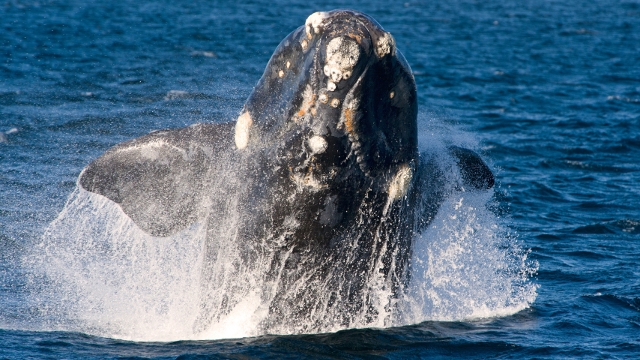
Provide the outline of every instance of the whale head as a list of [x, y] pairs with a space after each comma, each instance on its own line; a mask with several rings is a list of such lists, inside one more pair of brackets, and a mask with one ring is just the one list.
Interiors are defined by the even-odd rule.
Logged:
[[415, 82], [408, 64], [396, 46], [393, 37], [368, 15], [348, 10], [335, 10], [328, 12], [318, 12], [309, 16], [304, 25], [294, 31], [282, 41], [273, 54], [261, 78], [246, 103], [236, 123], [235, 140], [236, 147], [241, 150], [261, 148], [278, 148], [277, 155], [289, 161], [290, 177], [304, 185], [321, 188], [349, 169], [349, 176], [379, 177], [397, 173], [399, 168], [406, 168], [417, 158], [417, 104]]

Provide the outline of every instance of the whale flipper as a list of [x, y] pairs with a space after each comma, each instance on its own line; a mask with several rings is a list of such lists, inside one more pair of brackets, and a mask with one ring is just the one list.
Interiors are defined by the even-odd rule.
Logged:
[[[437, 153], [423, 152], [419, 155], [420, 165], [417, 170], [415, 179], [416, 193], [420, 194], [416, 205], [417, 227], [418, 232], [423, 231], [431, 222], [437, 213], [440, 206], [445, 200], [451, 189], [447, 184], [448, 180], [442, 167], [438, 164]], [[495, 182], [494, 175], [490, 169], [478, 154], [471, 150], [456, 146], [449, 146], [447, 150], [457, 164], [461, 179], [461, 184], [449, 184], [455, 187], [462, 185], [468, 190], [487, 190], [493, 187]]]
[[233, 148], [233, 136], [234, 122], [220, 124], [200, 124], [180, 129], [156, 131], [144, 136], [115, 146], [87, 166], [80, 176], [79, 183], [84, 189], [104, 196], [117, 203], [122, 209], [140, 228], [154, 236], [168, 236], [185, 228], [197, 220], [203, 198], [203, 188], [207, 175], [216, 168], [221, 156]]
[[450, 146], [448, 149], [450, 153], [454, 158], [458, 164], [464, 184], [478, 190], [486, 190], [492, 188], [495, 182], [494, 175], [490, 169], [478, 154], [471, 150], [456, 146]]

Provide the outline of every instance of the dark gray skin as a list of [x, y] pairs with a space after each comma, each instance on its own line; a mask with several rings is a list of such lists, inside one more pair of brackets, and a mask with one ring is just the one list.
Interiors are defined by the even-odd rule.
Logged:
[[[277, 291], [265, 291], [263, 297], [269, 304], [268, 315], [262, 322], [263, 331], [307, 332], [328, 330], [332, 325], [364, 326], [390, 314], [408, 279], [412, 240], [429, 224], [450, 189], [485, 190], [494, 186], [493, 173], [476, 153], [459, 147], [449, 147], [449, 153], [459, 166], [460, 184], [449, 185], [433, 154], [418, 153], [416, 88], [411, 70], [389, 34], [372, 18], [354, 11], [340, 10], [311, 15], [305, 24], [284, 39], [274, 53], [236, 123], [200, 124], [181, 129], [160, 131], [115, 146], [85, 168], [78, 182], [84, 189], [111, 198], [142, 229], [155, 236], [168, 236], [206, 218], [208, 233], [206, 263], [214, 263], [218, 255], [215, 243], [229, 226], [230, 213], [237, 217], [235, 239], [243, 250], [236, 266], [248, 268], [266, 253], [271, 262], [264, 279]], [[196, 329], [201, 330], [233, 308], [237, 301], [219, 292], [233, 292], [237, 285], [203, 291], [202, 310]], [[374, 282], [389, 294], [382, 305], [367, 292]], [[215, 282], [216, 274], [205, 266], [204, 281]]]

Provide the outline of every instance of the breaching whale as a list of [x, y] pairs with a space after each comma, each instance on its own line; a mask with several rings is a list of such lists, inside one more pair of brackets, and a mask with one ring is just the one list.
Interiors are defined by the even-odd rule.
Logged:
[[[263, 304], [261, 326], [265, 332], [310, 332], [331, 330], [335, 327], [363, 326], [393, 319], [395, 306], [409, 278], [409, 264], [413, 239], [427, 227], [451, 188], [484, 191], [494, 186], [494, 175], [477, 153], [452, 145], [446, 152], [454, 161], [458, 177], [449, 177], [438, 163], [438, 154], [418, 151], [416, 85], [408, 63], [397, 48], [393, 37], [369, 16], [349, 9], [315, 13], [280, 43], [268, 63], [263, 74], [235, 121], [193, 125], [185, 128], [157, 131], [112, 147], [83, 170], [77, 183], [86, 190], [103, 196], [118, 204], [139, 228], [156, 237], [172, 236], [195, 223], [203, 223], [207, 232], [202, 282], [201, 313], [194, 329], [201, 330], [232, 311], [241, 299], [229, 294], [247, 293], [250, 286], [263, 286], [258, 291]], [[233, 243], [238, 256], [225, 268], [213, 265], [230, 252], [223, 244]], [[248, 269], [260, 269], [262, 283], [247, 279]]]

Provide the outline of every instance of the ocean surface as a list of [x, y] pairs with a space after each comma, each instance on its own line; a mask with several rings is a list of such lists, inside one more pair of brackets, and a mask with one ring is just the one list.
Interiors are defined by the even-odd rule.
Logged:
[[[373, 0], [348, 2], [271, 1], [259, 2], [202, 1], [6, 1], [0, 3], [0, 358], [20, 359], [149, 358], [165, 359], [244, 358], [599, 358], [640, 358], [640, 1], [561, 1], [417, 1], [391, 3]], [[71, 236], [92, 226], [92, 216], [70, 214], [79, 171], [111, 146], [156, 130], [235, 119], [278, 43], [314, 12], [346, 7], [368, 13], [392, 34], [413, 70], [418, 90], [422, 147], [433, 141], [460, 143], [479, 152], [496, 173], [496, 187], [485, 197], [462, 194], [445, 202], [433, 224], [441, 226], [426, 233], [416, 251], [429, 265], [415, 267], [414, 288], [433, 301], [401, 324], [320, 334], [259, 335], [237, 324], [220, 325], [207, 336], [189, 336], [193, 285], [190, 276], [198, 272], [188, 256], [197, 256], [198, 243], [147, 245], [138, 239], [143, 255], [130, 248], [115, 255], [125, 265], [111, 267], [96, 243], [54, 243], [50, 224], [59, 218], [75, 220], [74, 226], [53, 229]], [[132, 253], [145, 268], [127, 268]], [[157, 274], [145, 273], [154, 266], [163, 269]], [[459, 251], [452, 256], [450, 244], [457, 244]], [[96, 216], [113, 209], [106, 207], [98, 209]]]

